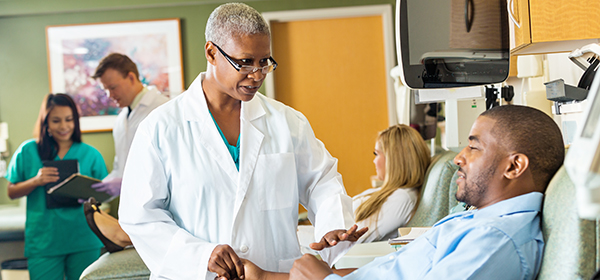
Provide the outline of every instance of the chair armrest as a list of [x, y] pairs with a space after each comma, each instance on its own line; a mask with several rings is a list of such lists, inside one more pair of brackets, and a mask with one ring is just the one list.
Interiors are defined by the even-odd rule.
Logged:
[[136, 280], [149, 279], [150, 271], [144, 263], [137, 252], [134, 248], [126, 249], [125, 250], [113, 253], [105, 253], [97, 260], [85, 269], [81, 276], [80, 280], [91, 280], [124, 279], [134, 279]]

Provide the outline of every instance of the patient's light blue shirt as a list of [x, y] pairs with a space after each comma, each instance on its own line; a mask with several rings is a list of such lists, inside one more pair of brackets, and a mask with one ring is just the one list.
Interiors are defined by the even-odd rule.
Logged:
[[[479, 210], [468, 211], [450, 215], [439, 221], [426, 233], [398, 251], [379, 258], [348, 275], [343, 279], [513, 279], [534, 279], [539, 272], [544, 244], [540, 226], [540, 217], [543, 195], [537, 191], [500, 202]], [[338, 275], [331, 274], [325, 280], [342, 279]]]

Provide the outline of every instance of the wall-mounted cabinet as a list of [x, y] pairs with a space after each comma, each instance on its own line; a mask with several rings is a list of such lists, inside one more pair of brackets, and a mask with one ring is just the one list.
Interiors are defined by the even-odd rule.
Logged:
[[509, 13], [512, 13], [515, 23], [511, 22], [511, 55], [561, 52], [568, 52], [587, 44], [599, 42], [600, 34], [600, 1], [596, 0], [508, 0]]
[[509, 75], [509, 77], [517, 77], [518, 74], [517, 69], [517, 56], [515, 56], [511, 55], [510, 58]]

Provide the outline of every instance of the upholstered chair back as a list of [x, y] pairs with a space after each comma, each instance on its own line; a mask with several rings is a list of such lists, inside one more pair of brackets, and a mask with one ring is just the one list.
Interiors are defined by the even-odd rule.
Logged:
[[596, 270], [597, 255], [598, 249], [597, 244], [596, 221], [580, 219], [577, 214], [577, 206], [575, 188], [565, 169], [561, 167], [550, 183], [546, 191], [544, 199], [542, 221], [542, 229], [545, 242], [545, 250], [542, 262], [541, 270], [538, 276], [537, 280], [562, 279], [590, 279]]
[[[427, 171], [425, 181], [421, 189], [421, 195], [419, 204], [414, 215], [405, 227], [418, 227], [431, 226], [444, 217], [449, 214], [449, 210], [457, 204], [453, 194], [451, 198], [449, 192], [451, 183], [456, 172], [459, 167], [452, 162], [457, 153], [452, 151], [445, 151], [435, 157], [432, 162]], [[453, 200], [455, 204], [451, 205]]]

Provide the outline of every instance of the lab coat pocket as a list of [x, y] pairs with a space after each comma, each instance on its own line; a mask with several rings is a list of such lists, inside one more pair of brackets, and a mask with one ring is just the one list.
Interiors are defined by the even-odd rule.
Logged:
[[[298, 203], [297, 179], [295, 159], [293, 153], [279, 153], [277, 154], [266, 154], [258, 156], [255, 174], [255, 183], [259, 193], [261, 204], [260, 206], [262, 210], [274, 210], [292, 207]], [[261, 177], [256, 174], [263, 174]]]

